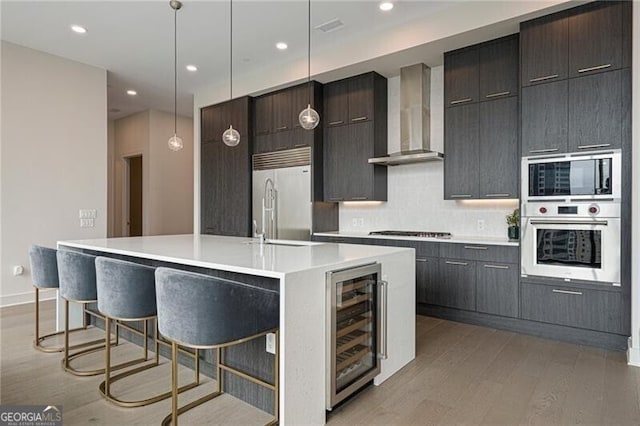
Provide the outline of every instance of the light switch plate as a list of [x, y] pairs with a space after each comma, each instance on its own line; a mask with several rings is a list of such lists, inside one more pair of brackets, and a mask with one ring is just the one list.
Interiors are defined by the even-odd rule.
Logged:
[[89, 218], [84, 218], [80, 219], [80, 227], [83, 228], [91, 228], [95, 226], [95, 219]]
[[97, 210], [95, 209], [80, 209], [79, 212], [79, 218], [82, 219], [95, 219], [97, 216]]
[[275, 348], [276, 344], [275, 333], [268, 333], [266, 336], [266, 350], [268, 353], [275, 354]]

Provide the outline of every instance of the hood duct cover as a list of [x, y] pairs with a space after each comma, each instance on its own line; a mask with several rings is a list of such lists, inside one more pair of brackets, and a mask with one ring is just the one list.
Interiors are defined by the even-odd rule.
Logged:
[[443, 160], [443, 154], [430, 150], [430, 79], [431, 69], [422, 63], [402, 68], [400, 75], [400, 140], [401, 148], [400, 152], [393, 153], [385, 157], [370, 158], [368, 163], [383, 165], [395, 165], [438, 160]]

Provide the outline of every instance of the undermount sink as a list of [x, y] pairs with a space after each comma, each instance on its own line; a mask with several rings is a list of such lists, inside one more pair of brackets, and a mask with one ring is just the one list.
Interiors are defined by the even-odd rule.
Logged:
[[268, 240], [264, 242], [257, 240], [247, 241], [246, 244], [251, 244], [258, 245], [262, 244], [267, 245], [272, 245], [292, 247], [304, 247], [313, 245], [317, 245], [318, 243], [311, 242], [307, 241], [303, 241], [297, 242], [299, 241], [283, 240]]

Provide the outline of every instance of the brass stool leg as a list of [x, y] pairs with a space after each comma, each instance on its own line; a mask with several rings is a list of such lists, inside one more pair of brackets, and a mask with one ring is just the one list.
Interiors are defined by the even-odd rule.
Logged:
[[171, 419], [174, 426], [177, 426], [178, 422], [177, 420], [178, 416], [178, 390], [177, 392], [178, 384], [178, 355], [177, 344], [174, 342], [172, 342], [172, 415]]

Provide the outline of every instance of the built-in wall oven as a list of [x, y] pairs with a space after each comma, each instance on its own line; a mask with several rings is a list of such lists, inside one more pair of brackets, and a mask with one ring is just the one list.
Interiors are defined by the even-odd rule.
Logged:
[[522, 197], [521, 224], [522, 228], [521, 251], [521, 272], [523, 276], [534, 276], [589, 281], [616, 286], [620, 286], [620, 273], [621, 213], [620, 196], [621, 161], [619, 149], [613, 151], [527, 157], [522, 160]]

